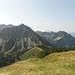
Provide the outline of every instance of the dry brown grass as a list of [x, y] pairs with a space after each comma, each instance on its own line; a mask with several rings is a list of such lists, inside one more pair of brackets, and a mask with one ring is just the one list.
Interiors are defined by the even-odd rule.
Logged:
[[75, 51], [70, 51], [68, 52], [64, 52], [60, 53], [62, 52], [56, 53], [54, 53], [42, 59], [36, 58], [32, 58], [25, 61], [23, 61], [17, 62], [9, 66], [3, 67], [5, 68], [0, 68], [0, 75], [75, 75]]

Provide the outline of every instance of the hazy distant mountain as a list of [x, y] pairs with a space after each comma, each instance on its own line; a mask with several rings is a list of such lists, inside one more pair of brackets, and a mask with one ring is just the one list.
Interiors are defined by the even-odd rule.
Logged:
[[71, 33], [70, 33], [75, 39], [75, 33], [73, 32]]
[[37, 31], [36, 33], [45, 38], [51, 43], [52, 43], [57, 47], [68, 47], [75, 46], [75, 38], [69, 34], [63, 31], [60, 31], [56, 33], [54, 32], [45, 32]]
[[15, 25], [9, 24], [10, 25], [1, 24], [0, 27], [0, 31], [4, 30], [2, 29], [13, 27]]
[[12, 51], [16, 52], [26, 50], [36, 46], [43, 45], [52, 46], [52, 44], [51, 44], [43, 38], [36, 34], [30, 27], [23, 25], [25, 24], [20, 24], [22, 25], [12, 27], [10, 28], [3, 29], [0, 33], [0, 51], [4, 50], [5, 51]]

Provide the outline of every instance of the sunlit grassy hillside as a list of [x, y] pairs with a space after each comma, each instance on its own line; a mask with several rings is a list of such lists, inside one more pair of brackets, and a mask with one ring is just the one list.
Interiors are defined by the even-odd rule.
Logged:
[[35, 57], [36, 58], [31, 58], [27, 60], [23, 61], [17, 62], [9, 66], [3, 67], [5, 68], [0, 68], [0, 75], [75, 75], [75, 51], [67, 51], [69, 52], [64, 52], [54, 53], [49, 55], [42, 59], [37, 58]]
[[21, 60], [25, 60], [29, 58], [35, 57], [42, 51], [44, 51], [42, 49], [38, 47], [35, 47], [31, 49], [25, 53], [21, 56], [20, 57]]

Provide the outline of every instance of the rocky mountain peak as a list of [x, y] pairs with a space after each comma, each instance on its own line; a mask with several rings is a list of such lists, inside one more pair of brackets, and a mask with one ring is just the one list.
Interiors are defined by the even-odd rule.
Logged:
[[23, 24], [20, 24], [22, 25], [12, 27], [10, 28], [3, 29], [0, 33], [0, 37], [1, 43], [0, 41], [1, 49], [1, 50], [12, 51], [17, 51], [15, 52], [20, 51], [21, 51], [29, 49], [33, 47], [41, 45], [50, 46], [52, 47], [53, 45], [43, 38], [38, 35], [29, 27]]
[[28, 27], [22, 23], [22, 24], [19, 25], [19, 27]]

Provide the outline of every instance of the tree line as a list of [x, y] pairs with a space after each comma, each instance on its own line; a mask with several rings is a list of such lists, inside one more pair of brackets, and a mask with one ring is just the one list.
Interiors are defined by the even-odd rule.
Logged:
[[75, 51], [75, 46], [67, 48], [66, 47], [60, 48], [48, 48], [40, 52], [37, 56], [37, 57], [42, 58], [43, 58], [48, 55], [52, 53], [58, 52], [62, 52], [71, 51]]

